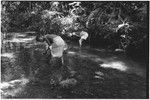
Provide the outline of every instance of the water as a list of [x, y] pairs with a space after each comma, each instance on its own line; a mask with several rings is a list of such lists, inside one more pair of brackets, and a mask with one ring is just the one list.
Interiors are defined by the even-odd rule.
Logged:
[[1, 58], [2, 62], [1, 71], [2, 71], [1, 78], [2, 79], [1, 86], [1, 90], [2, 98], [62, 98], [146, 98], [146, 83], [145, 70], [141, 68], [140, 69], [141, 65], [135, 62], [117, 56], [104, 50], [100, 50], [98, 51], [93, 49], [87, 48], [83, 48], [81, 51], [77, 46], [73, 46], [69, 49], [68, 53], [64, 55], [64, 59], [65, 65], [62, 67], [59, 59], [54, 59], [49, 63], [49, 55], [43, 55], [45, 48], [44, 43], [40, 43], [35, 41], [35, 35], [27, 33], [12, 33], [7, 40], [3, 41]]

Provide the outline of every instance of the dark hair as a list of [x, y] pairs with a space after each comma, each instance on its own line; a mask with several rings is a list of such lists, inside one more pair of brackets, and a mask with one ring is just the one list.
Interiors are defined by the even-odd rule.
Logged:
[[37, 35], [36, 37], [36, 41], [40, 42], [44, 42], [45, 41], [43, 37], [40, 36], [42, 35]]

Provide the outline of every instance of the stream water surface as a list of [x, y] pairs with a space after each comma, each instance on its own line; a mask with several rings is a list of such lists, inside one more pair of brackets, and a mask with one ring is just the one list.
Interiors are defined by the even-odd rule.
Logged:
[[62, 98], [146, 98], [147, 91], [146, 86], [147, 88], [146, 71], [146, 64], [135, 62], [129, 59], [124, 56], [117, 55], [107, 51], [103, 49], [95, 49], [84, 47], [80, 50], [78, 46], [70, 46], [68, 53], [64, 54], [65, 65], [61, 67], [59, 59], [55, 59], [50, 62], [48, 55], [43, 55], [45, 48], [44, 43], [36, 42], [34, 33], [11, 33], [6, 39], [2, 41], [1, 54], [1, 94], [2, 98]]

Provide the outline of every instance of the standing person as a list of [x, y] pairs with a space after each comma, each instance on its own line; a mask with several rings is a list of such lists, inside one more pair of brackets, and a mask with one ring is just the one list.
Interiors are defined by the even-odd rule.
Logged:
[[46, 42], [47, 46], [45, 47], [47, 48], [44, 54], [46, 54], [48, 51], [49, 49], [51, 53], [51, 57], [56, 57], [61, 58], [62, 62], [63, 65], [64, 63], [63, 58], [63, 54], [64, 50], [68, 49], [67, 48], [67, 45], [63, 39], [59, 36], [54, 34], [47, 34], [43, 36], [41, 36], [41, 39], [38, 35], [36, 38], [36, 40], [42, 42]]

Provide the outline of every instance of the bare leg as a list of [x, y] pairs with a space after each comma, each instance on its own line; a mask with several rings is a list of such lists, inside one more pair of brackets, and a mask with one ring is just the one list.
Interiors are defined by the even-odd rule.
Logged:
[[81, 49], [82, 43], [82, 41], [84, 40], [80, 39], [79, 41], [79, 45]]
[[62, 65], [64, 65], [64, 61], [63, 56], [61, 57]]

